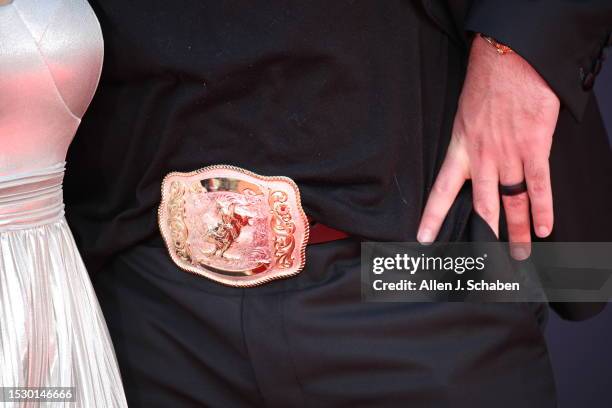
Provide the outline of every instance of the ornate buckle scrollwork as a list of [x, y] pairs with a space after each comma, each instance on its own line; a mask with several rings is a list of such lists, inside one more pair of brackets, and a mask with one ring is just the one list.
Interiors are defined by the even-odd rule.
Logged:
[[162, 198], [158, 213], [159, 227], [172, 260], [180, 269], [200, 275], [229, 286], [242, 287], [256, 286], [273, 280], [295, 275], [303, 269], [305, 261], [305, 248], [308, 240], [309, 226], [307, 218], [301, 206], [299, 188], [290, 178], [278, 176], [274, 177], [262, 176], [238, 167], [226, 165], [214, 165], [189, 173], [172, 172], [166, 176], [162, 184]]

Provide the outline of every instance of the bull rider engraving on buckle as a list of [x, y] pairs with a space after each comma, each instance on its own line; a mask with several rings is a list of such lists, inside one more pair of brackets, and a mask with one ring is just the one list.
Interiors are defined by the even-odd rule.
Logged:
[[226, 165], [214, 165], [188, 173], [174, 172], [167, 175], [162, 182], [162, 198], [158, 213], [159, 228], [172, 260], [180, 268], [229, 286], [242, 287], [256, 286], [273, 280], [295, 275], [303, 269], [305, 261], [305, 249], [309, 234], [308, 220], [301, 206], [299, 189], [291, 178], [262, 176], [238, 167]]

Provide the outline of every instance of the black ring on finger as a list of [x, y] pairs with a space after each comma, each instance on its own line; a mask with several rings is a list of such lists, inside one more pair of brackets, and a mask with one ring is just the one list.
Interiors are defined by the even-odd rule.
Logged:
[[500, 184], [499, 187], [500, 194], [503, 196], [512, 196], [517, 195], [523, 193], [527, 191], [527, 184], [525, 180], [524, 180], [519, 183], [514, 184], [510, 185], [504, 185]]

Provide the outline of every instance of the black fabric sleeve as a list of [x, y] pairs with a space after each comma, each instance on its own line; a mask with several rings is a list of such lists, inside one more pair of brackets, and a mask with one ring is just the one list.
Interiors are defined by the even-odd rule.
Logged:
[[585, 302], [583, 303], [550, 303], [551, 308], [564, 320], [573, 321], [581, 321], [586, 320], [595, 316], [605, 309], [607, 303], [601, 302]]
[[568, 108], [577, 120], [581, 120], [595, 80], [605, 56], [605, 48], [612, 44], [612, 0], [511, 0], [474, 0], [465, 23], [465, 30], [486, 34], [511, 47], [531, 64], [549, 84], [559, 97], [564, 106]]

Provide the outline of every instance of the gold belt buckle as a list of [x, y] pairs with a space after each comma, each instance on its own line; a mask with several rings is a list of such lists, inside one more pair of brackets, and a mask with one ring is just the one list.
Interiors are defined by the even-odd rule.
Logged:
[[238, 167], [227, 165], [214, 165], [188, 173], [174, 172], [167, 175], [162, 182], [162, 198], [158, 213], [159, 227], [171, 258], [179, 268], [208, 278], [223, 284], [236, 287], [249, 287], [297, 274], [303, 269], [305, 261], [305, 250], [309, 234], [309, 223], [301, 206], [299, 189], [291, 178], [262, 176]]

